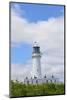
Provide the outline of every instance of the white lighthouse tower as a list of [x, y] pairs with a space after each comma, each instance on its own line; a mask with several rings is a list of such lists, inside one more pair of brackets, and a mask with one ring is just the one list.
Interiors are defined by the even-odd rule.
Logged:
[[32, 58], [33, 68], [33, 78], [36, 77], [39, 79], [41, 78], [41, 61], [40, 63], [41, 55], [40, 48], [37, 43], [38, 42], [34, 42], [32, 54]]

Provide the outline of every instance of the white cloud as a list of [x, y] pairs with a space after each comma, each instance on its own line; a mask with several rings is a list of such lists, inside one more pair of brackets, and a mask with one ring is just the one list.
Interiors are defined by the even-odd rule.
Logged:
[[[19, 15], [18, 17], [15, 11], [14, 13], [12, 9], [11, 14], [11, 42], [17, 45], [18, 43], [18, 45], [22, 43], [23, 42], [30, 44], [31, 44], [35, 41], [39, 41], [38, 42], [41, 48], [41, 51], [44, 52], [42, 59], [42, 75], [45, 71], [45, 73], [50, 74], [52, 73], [56, 75], [56, 74], [59, 75], [60, 78], [63, 77], [64, 71], [64, 65], [63, 67], [64, 61], [64, 17], [51, 18], [47, 20], [40, 21], [34, 22], [30, 22], [26, 19], [25, 18], [21, 18]], [[12, 77], [16, 76], [16, 72], [19, 76], [21, 73], [22, 77], [26, 76], [30, 76], [31, 68], [32, 65], [31, 64], [23, 65], [17, 64], [19, 65], [12, 64]]]
[[53, 18], [48, 19], [50, 20], [44, 21], [38, 21], [37, 23], [31, 22], [33, 23], [28, 22], [26, 19], [16, 16], [16, 15], [13, 11], [12, 13], [14, 13], [11, 17], [11, 41], [16, 43], [20, 43], [25, 42], [32, 44], [34, 41], [38, 41], [38, 42], [42, 48], [42, 49], [49, 48], [47, 49], [54, 48], [63, 48], [64, 40], [63, 41], [64, 35], [64, 22], [63, 17]]
[[31, 64], [25, 64], [27, 65], [19, 64], [11, 64], [11, 79], [14, 80], [24, 81], [25, 76], [26, 77], [29, 77], [30, 79], [31, 75], [31, 67], [32, 69]]

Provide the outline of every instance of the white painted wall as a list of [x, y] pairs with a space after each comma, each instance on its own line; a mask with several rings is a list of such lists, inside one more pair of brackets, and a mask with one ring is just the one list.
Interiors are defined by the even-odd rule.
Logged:
[[33, 79], [35, 75], [37, 78], [41, 78], [41, 61], [40, 63], [41, 55], [39, 54], [32, 54], [32, 58], [33, 70], [33, 77], [32, 75]]
[[[24, 84], [37, 84], [48, 83], [46, 82], [51, 83], [58, 83], [56, 82], [61, 83], [60, 80], [59, 82], [57, 78], [40, 78], [42, 79], [38, 78], [40, 79], [36, 78], [31, 78], [33, 79], [29, 78], [31, 79], [24, 79]], [[56, 80], [56, 81], [55, 82], [55, 80]], [[37, 82], [36, 83], [36, 81], [37, 81]]]

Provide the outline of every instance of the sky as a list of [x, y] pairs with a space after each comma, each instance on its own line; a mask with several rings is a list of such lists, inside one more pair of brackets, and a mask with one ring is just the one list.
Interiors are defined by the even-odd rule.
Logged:
[[40, 47], [40, 50], [42, 54], [41, 61], [41, 72], [43, 77], [46, 74], [49, 78], [53, 73], [55, 77], [58, 77], [62, 82], [64, 79], [64, 6], [54, 5], [35, 4], [17, 3], [10, 3], [11, 15], [10, 14], [11, 18], [11, 79], [16, 80], [14, 79], [23, 80], [27, 75], [30, 79], [30, 75], [31, 77], [33, 72], [32, 69], [32, 48], [35, 41], [37, 41]]

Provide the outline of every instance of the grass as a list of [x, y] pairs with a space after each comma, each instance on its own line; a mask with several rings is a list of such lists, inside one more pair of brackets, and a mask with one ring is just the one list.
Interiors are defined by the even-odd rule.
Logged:
[[11, 81], [10, 84], [11, 88], [10, 86], [10, 97], [19, 97], [23, 96], [21, 97], [35, 96], [40, 96], [53, 95], [60, 95], [61, 93], [61, 95], [65, 93], [64, 88], [64, 84], [63, 83], [57, 84], [59, 83], [50, 83], [36, 84], [37, 85], [30, 84], [26, 85], [22, 83], [17, 81], [15, 82]]

